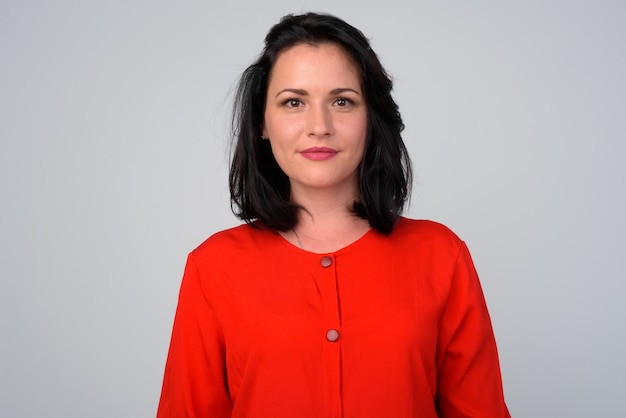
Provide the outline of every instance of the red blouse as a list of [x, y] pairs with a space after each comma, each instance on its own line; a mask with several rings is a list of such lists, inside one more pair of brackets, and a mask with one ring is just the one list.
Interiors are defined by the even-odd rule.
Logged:
[[274, 232], [245, 225], [215, 234], [190, 254], [182, 282], [157, 417], [225, 418], [230, 417], [337, 417], [355, 418], [378, 417], [448, 417], [510, 418], [504, 400], [497, 352], [490, 319], [475, 269], [465, 244], [447, 228], [434, 222], [402, 219], [389, 237], [372, 230], [352, 244], [331, 254], [315, 254], [299, 249]]

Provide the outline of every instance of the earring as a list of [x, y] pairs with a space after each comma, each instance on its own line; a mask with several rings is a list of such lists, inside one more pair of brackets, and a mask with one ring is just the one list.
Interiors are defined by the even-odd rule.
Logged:
[[262, 135], [261, 136], [262, 141], [263, 140], [267, 140], [269, 138], [267, 138]]

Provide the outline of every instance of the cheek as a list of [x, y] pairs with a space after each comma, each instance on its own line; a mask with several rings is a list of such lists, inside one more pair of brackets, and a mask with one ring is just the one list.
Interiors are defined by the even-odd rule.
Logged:
[[366, 147], [368, 130], [366, 120], [358, 120], [356, 121], [352, 120], [344, 125], [345, 131], [349, 136], [353, 147], [357, 149], [360, 152], [364, 152]]
[[272, 153], [276, 161], [283, 170], [285, 169], [285, 166], [288, 162], [288, 157], [290, 153], [290, 149], [288, 144], [285, 140], [280, 140], [276, 132], [270, 131], [272, 136], [269, 137], [269, 141]]
[[266, 112], [264, 122], [263, 131], [265, 138], [276, 139], [278, 140], [276, 142], [282, 141], [282, 138], [288, 137], [291, 129], [289, 121], [284, 118], [279, 118], [271, 112]]
[[263, 127], [263, 132], [265, 137], [269, 139], [272, 135], [276, 135], [275, 131], [281, 126], [281, 124], [277, 117], [275, 110], [271, 106], [271, 104], [266, 104], [266, 108], [264, 112]]

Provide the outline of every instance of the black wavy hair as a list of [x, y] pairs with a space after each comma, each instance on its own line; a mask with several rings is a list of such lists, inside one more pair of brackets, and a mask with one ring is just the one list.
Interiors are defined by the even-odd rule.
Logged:
[[317, 45], [325, 43], [337, 44], [349, 54], [360, 69], [363, 94], [367, 106], [368, 126], [364, 156], [358, 168], [360, 201], [354, 203], [353, 210], [355, 214], [369, 221], [370, 225], [380, 233], [390, 234], [410, 195], [412, 180], [411, 162], [401, 135], [404, 125], [397, 105], [391, 95], [393, 84], [362, 32], [337, 17], [327, 14], [307, 13], [299, 15], [287, 15], [271, 28], [265, 39], [265, 47], [258, 59], [243, 72], [236, 92], [233, 113], [233, 138], [235, 142], [231, 159], [229, 178], [232, 211], [236, 216], [250, 224], [255, 221], [266, 227], [279, 231], [286, 231], [295, 227], [301, 207], [290, 201], [290, 181], [274, 159], [269, 141], [261, 140], [268, 82], [273, 67], [280, 54], [291, 47], [301, 44]]

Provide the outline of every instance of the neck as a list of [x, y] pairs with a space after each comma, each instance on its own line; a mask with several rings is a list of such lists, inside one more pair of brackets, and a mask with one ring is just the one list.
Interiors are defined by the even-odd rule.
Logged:
[[[352, 208], [355, 201], [359, 200], [358, 186], [351, 181], [331, 188], [313, 188], [305, 187], [301, 184], [292, 182], [291, 187], [291, 200], [306, 209], [306, 213], [317, 222], [318, 220], [339, 219], [345, 218], [348, 215], [352, 216]], [[307, 221], [302, 216], [300, 221]]]
[[288, 241], [304, 250], [316, 253], [327, 253], [336, 251], [347, 246], [362, 237], [369, 229], [369, 223], [352, 212], [352, 208], [355, 198], [351, 195], [349, 199], [339, 200], [336, 195], [324, 195], [320, 193], [313, 196], [309, 193], [305, 199], [293, 199], [305, 209], [300, 211], [298, 222], [292, 230], [283, 234]]

